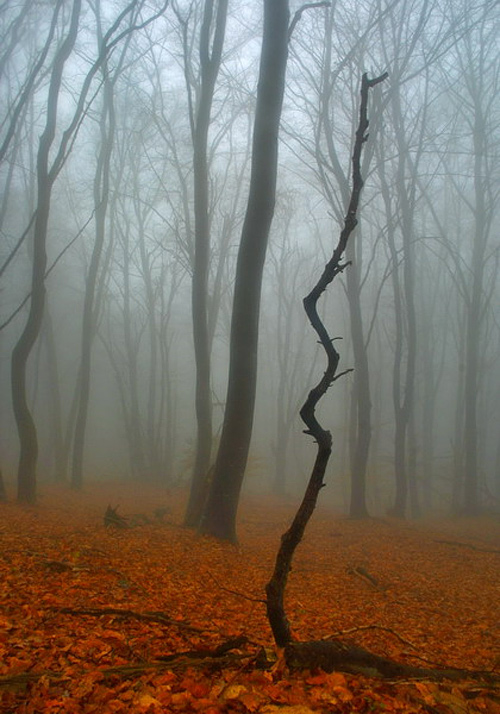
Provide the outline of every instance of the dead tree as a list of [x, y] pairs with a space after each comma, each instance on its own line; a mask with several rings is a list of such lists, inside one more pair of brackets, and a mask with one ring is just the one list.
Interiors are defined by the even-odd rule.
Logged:
[[317, 302], [328, 286], [348, 265], [343, 259], [348, 240], [357, 225], [357, 211], [363, 183], [360, 168], [360, 162], [363, 145], [368, 139], [368, 127], [367, 108], [369, 89], [380, 83], [387, 77], [387, 73], [370, 80], [365, 73], [362, 79], [360, 114], [352, 160], [353, 169], [350, 201], [339, 240], [316, 285], [304, 299], [304, 308], [326, 354], [327, 366], [321, 379], [310, 392], [300, 411], [301, 417], [306, 426], [305, 433], [313, 437], [317, 444], [317, 454], [304, 497], [289, 529], [283, 534], [277, 555], [273, 574], [266, 587], [266, 602], [268, 618], [277, 647], [284, 649], [286, 663], [290, 668], [311, 669], [320, 668], [326, 671], [339, 670], [371, 676], [392, 677], [419, 677], [460, 679], [466, 676], [495, 679], [491, 673], [482, 673], [453, 669], [440, 670], [412, 666], [381, 657], [358, 646], [335, 639], [306, 642], [294, 642], [284, 606], [284, 595], [294, 553], [302, 538], [316, 505], [319, 493], [324, 484], [325, 471], [332, 451], [332, 434], [320, 425], [315, 414], [316, 406], [335, 380], [344, 375], [346, 371], [337, 374], [340, 357], [328, 332], [317, 312]]

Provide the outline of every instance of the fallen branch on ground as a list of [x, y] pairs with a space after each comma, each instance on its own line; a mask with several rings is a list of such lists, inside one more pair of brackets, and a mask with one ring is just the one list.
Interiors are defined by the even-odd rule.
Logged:
[[500, 550], [496, 549], [492, 549], [479, 547], [469, 543], [454, 541], [435, 539], [434, 542], [447, 545], [461, 547], [471, 549], [478, 552], [489, 553], [500, 555]]
[[373, 586], [373, 587], [381, 592], [385, 592], [385, 588], [379, 584], [378, 580], [372, 575], [362, 566], [357, 566], [348, 570], [348, 573], [359, 577]]
[[48, 610], [59, 612], [64, 614], [90, 616], [94, 617], [109, 616], [118, 617], [124, 619], [134, 619], [149, 622], [155, 622], [168, 625], [171, 625], [197, 633], [204, 632], [200, 629], [195, 627], [184, 621], [175, 619], [160, 611], [147, 611], [142, 613], [131, 610], [118, 608], [80, 608], [78, 609], [66, 607], [52, 607]]
[[[116, 677], [131, 678], [140, 676], [149, 670], [166, 670], [173, 671], [190, 667], [206, 667], [220, 669], [236, 664], [240, 664], [243, 659], [250, 661], [255, 658], [254, 654], [243, 654], [231, 652], [247, 643], [247, 637], [241, 636], [227, 640], [212, 650], [208, 649], [195, 651], [189, 651], [167, 655], [150, 662], [143, 662], [99, 669], [100, 674], [105, 678]], [[46, 678], [59, 681], [72, 678], [63, 672], [56, 672], [48, 670], [37, 672], [24, 672], [13, 675], [0, 676], [0, 688], [15, 687], [37, 681], [42, 678]], [[82, 672], [82, 676], [86, 673]]]

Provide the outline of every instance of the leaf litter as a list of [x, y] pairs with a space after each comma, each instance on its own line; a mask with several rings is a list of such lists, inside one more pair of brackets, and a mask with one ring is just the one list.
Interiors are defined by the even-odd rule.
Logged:
[[[36, 508], [3, 503], [0, 530], [0, 712], [82, 714], [185, 712], [216, 714], [307, 714], [311, 712], [423, 712], [443, 714], [500, 713], [500, 691], [477, 682], [386, 681], [338, 672], [288, 672], [274, 648], [262, 601], [280, 537], [293, 514], [296, 503], [246, 497], [240, 509], [239, 546], [222, 544], [181, 527], [186, 494], [153, 487], [135, 488], [114, 484], [90, 486], [85, 494], [72, 494], [61, 488], [44, 487]], [[287, 592], [287, 610], [297, 640], [340, 637], [397, 660], [498, 672], [500, 524], [493, 519], [408, 523], [391, 519], [347, 520], [319, 508], [299, 548]], [[105, 528], [103, 518], [107, 505], [119, 502], [118, 511], [125, 516], [141, 513], [130, 528]], [[160, 509], [167, 517], [153, 518]]]

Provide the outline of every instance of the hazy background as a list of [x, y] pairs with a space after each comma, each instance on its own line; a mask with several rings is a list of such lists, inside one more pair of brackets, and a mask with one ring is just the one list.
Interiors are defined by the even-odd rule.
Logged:
[[[395, 424], [406, 419], [406, 463], [420, 506], [446, 511], [462, 502], [466, 397], [474, 371], [479, 489], [482, 504], [498, 510], [500, 502], [500, 326], [499, 322], [500, 56], [498, 3], [463, 0], [343, 0], [304, 12], [291, 40], [281, 140], [277, 204], [267, 261], [262, 304], [259, 381], [254, 435], [246, 487], [295, 493], [307, 478], [315, 446], [303, 434], [297, 408], [323, 368], [323, 359], [300, 305], [336, 243], [344, 208], [361, 74], [389, 72], [389, 79], [370, 98], [371, 131], [365, 157], [368, 163], [352, 265], [358, 283], [347, 285], [347, 270], [325, 298], [322, 310], [341, 355], [341, 370], [354, 367], [353, 334], [360, 334], [369, 372], [372, 425], [367, 474], [368, 506], [373, 513], [384, 513], [393, 499]], [[203, 6], [201, 0], [181, 0], [168, 6], [163, 15], [116, 47], [109, 60], [115, 120], [104, 242], [97, 278], [89, 413], [84, 466], [85, 480], [121, 478], [188, 484], [196, 437], [190, 279], [193, 259], [193, 153], [188, 102], [196, 106], [200, 83], [197, 45]], [[82, 120], [53, 189], [47, 250], [49, 266], [58, 261], [46, 280], [47, 300], [42, 333], [29, 360], [29, 394], [40, 438], [39, 479], [68, 478], [80, 360], [83, 302], [96, 233], [94, 183], [102, 144], [103, 75], [96, 73]], [[209, 139], [212, 253], [210, 286], [213, 332], [213, 398], [215, 427], [221, 424], [225, 396], [231, 299], [237, 249], [246, 201], [261, 29], [261, 3], [231, 0], [223, 61], [216, 88]], [[45, 119], [50, 62], [69, 21], [70, 3], [64, 3], [46, 59], [18, 119], [0, 168], [0, 265], [4, 265], [28, 225], [36, 205], [36, 154]], [[34, 0], [26, 4], [5, 2], [0, 9], [2, 142], [28, 77], [47, 38], [55, 4]], [[337, 382], [321, 405], [321, 420], [333, 432], [334, 452], [323, 498], [347, 511], [349, 501], [350, 445], [354, 449], [356, 369]], [[64, 69], [54, 152], [73, 114], [86, 75], [97, 54], [96, 7], [84, 1], [76, 46]], [[10, 399], [10, 357], [26, 318], [26, 307], [0, 331], [0, 464], [8, 481], [15, 479], [19, 447]], [[29, 293], [32, 255], [29, 233], [0, 278], [0, 323], [5, 323]], [[106, 29], [126, 4], [107, 0], [100, 3], [101, 24]], [[277, 445], [285, 446], [285, 484], [276, 485]], [[139, 9], [143, 19], [160, 7], [152, 0]], [[400, 410], [410, 394], [409, 411], [402, 418]], [[352, 325], [358, 307], [363, 326]]]

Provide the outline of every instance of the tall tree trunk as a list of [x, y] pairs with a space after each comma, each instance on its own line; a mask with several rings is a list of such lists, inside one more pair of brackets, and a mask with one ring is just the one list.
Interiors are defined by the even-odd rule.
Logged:
[[58, 357], [56, 347], [52, 317], [49, 310], [46, 309], [44, 319], [44, 333], [48, 366], [49, 392], [50, 397], [51, 425], [50, 429], [51, 433], [52, 449], [54, 465], [54, 478], [57, 483], [63, 483], [66, 479], [66, 467], [67, 463], [64, 445], [63, 423], [61, 405], [61, 392], [59, 376]]
[[466, 317], [464, 404], [465, 408], [464, 421], [464, 512], [470, 515], [477, 515], [480, 507], [478, 489], [478, 445], [477, 404], [480, 375], [479, 357], [482, 343], [482, 325], [484, 314], [484, 269], [486, 257], [487, 232], [486, 225], [486, 201], [484, 160], [485, 148], [485, 123], [477, 102], [475, 110], [473, 139], [474, 147], [474, 180], [475, 198], [474, 215], [475, 229], [472, 256], [472, 282]]
[[318, 383], [311, 389], [305, 402], [300, 411], [300, 415], [307, 428], [306, 433], [313, 437], [317, 445], [316, 456], [304, 497], [289, 528], [282, 536], [272, 576], [266, 587], [266, 602], [268, 619], [277, 645], [281, 648], [291, 644], [292, 636], [284, 606], [284, 595], [294, 553], [303, 536], [306, 527], [315, 508], [320, 491], [324, 484], [324, 478], [332, 447], [332, 437], [330, 431], [324, 429], [316, 417], [317, 405], [332, 384], [342, 374], [337, 374], [340, 357], [328, 332], [317, 311], [317, 302], [333, 280], [347, 267], [342, 261], [348, 241], [357, 224], [357, 211], [363, 183], [360, 166], [362, 148], [367, 139], [368, 120], [367, 107], [369, 89], [385, 79], [387, 74], [370, 81], [365, 73], [362, 79], [360, 117], [353, 154], [353, 185], [343, 227], [337, 244], [317, 283], [304, 299], [304, 309], [326, 355], [326, 365], [324, 373]]
[[257, 373], [258, 332], [262, 277], [269, 234], [274, 211], [277, 174], [278, 140], [288, 53], [288, 27], [289, 15], [288, 0], [264, 0], [264, 25], [253, 141], [252, 167], [249, 196], [238, 256], [231, 326], [230, 349], [230, 360], [226, 406], [221, 437], [210, 494], [200, 528], [202, 532], [224, 540], [236, 542], [236, 518], [240, 493], [247, 461], [253, 422]]
[[145, 467], [145, 453], [143, 431], [139, 402], [138, 363], [138, 346], [133, 337], [131, 280], [129, 224], [126, 224], [123, 240], [123, 325], [125, 349], [127, 368], [127, 389], [129, 397], [129, 408], [127, 413], [129, 454], [130, 458], [130, 470], [133, 478], [139, 478], [143, 475]]
[[[199, 525], [206, 497], [206, 481], [211, 459], [212, 441], [211, 349], [208, 320], [208, 285], [210, 250], [209, 180], [207, 146], [215, 84], [219, 71], [224, 41], [227, 12], [227, 0], [218, 0], [215, 28], [212, 28], [213, 0], [205, 0], [204, 14], [200, 37], [201, 93], [193, 134], [195, 238], [192, 290], [193, 333], [196, 368], [196, 393], [195, 400], [197, 424], [197, 440], [190, 495], [185, 516], [185, 525], [195, 527]], [[213, 31], [214, 35], [212, 51], [210, 56], [210, 39]]]
[[107, 62], [103, 69], [105, 75], [103, 101], [100, 123], [100, 131], [101, 143], [94, 182], [95, 232], [95, 239], [86, 282], [82, 322], [79, 395], [74, 437], [71, 482], [72, 489], [81, 490], [83, 483], [83, 462], [90, 392], [92, 347], [95, 330], [96, 315], [95, 302], [96, 287], [106, 231], [106, 218], [108, 205], [110, 168], [115, 122], [113, 100], [113, 86], [107, 75]]
[[355, 373], [351, 406], [354, 412], [352, 416], [353, 422], [352, 435], [350, 439], [350, 460], [351, 482], [350, 516], [354, 518], [362, 518], [368, 516], [368, 510], [366, 504], [366, 475], [371, 437], [371, 404], [369, 371], [367, 349], [364, 336], [360, 297], [361, 293], [359, 270], [359, 265], [355, 259], [354, 243], [348, 243], [346, 254], [348, 261], [352, 263], [346, 279], [349, 308], [350, 327], [354, 356]]
[[59, 96], [64, 66], [76, 41], [81, 5], [81, 0], [74, 0], [68, 33], [56, 53], [51, 73], [49, 86], [45, 127], [40, 139], [37, 160], [37, 208], [33, 238], [33, 261], [30, 304], [28, 316], [25, 326], [13, 350], [11, 368], [11, 380], [13, 407], [20, 443], [20, 452], [18, 468], [18, 501], [33, 503], [36, 498], [36, 470], [38, 455], [38, 444], [36, 428], [27, 400], [26, 379], [27, 363], [33, 347], [39, 335], [43, 316], [45, 299], [45, 274], [47, 262], [46, 245], [52, 190], [57, 173], [51, 170], [49, 164], [49, 155], [55, 136]]

